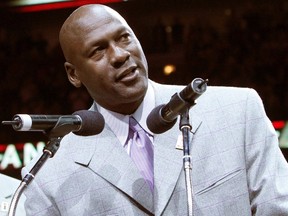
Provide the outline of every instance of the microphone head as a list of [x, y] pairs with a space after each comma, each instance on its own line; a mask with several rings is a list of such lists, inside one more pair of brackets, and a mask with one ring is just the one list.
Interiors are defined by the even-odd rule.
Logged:
[[101, 133], [104, 128], [105, 122], [104, 117], [98, 112], [86, 110], [81, 110], [74, 112], [73, 115], [78, 115], [81, 119], [82, 123], [81, 124], [81, 128], [77, 131], [73, 131], [74, 134], [82, 136], [86, 136], [95, 135]]
[[171, 122], [169, 122], [162, 118], [161, 114], [161, 110], [164, 106], [165, 105], [160, 105], [153, 109], [151, 112], [148, 116], [146, 122], [147, 126], [149, 129], [151, 131], [156, 134], [160, 134], [165, 132], [170, 129], [174, 126], [177, 120], [177, 118], [176, 118]]

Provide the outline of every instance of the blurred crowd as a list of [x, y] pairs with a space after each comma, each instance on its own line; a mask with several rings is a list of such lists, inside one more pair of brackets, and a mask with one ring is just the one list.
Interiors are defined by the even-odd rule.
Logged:
[[169, 53], [173, 57], [179, 48], [184, 51], [184, 66], [181, 67], [181, 76], [176, 73], [172, 79], [166, 78], [167, 82], [183, 84], [188, 82], [193, 77], [209, 78], [209, 85], [225, 85], [243, 87], [250, 87], [256, 89], [262, 98], [269, 116], [273, 120], [288, 120], [288, 39], [288, 4], [283, 1], [277, 1], [261, 7], [261, 3], [255, 4], [248, 2], [241, 12], [230, 9], [225, 9], [225, 24], [220, 28], [215, 27], [215, 23], [211, 22], [206, 22], [199, 19], [195, 19], [188, 25], [182, 24], [185, 22], [177, 16], [168, 28], [160, 18], [152, 31], [151, 43], [149, 43], [154, 45], [148, 50], [152, 53]]
[[[208, 78], [211, 85], [245, 86], [255, 88], [263, 99], [269, 117], [274, 120], [283, 119], [288, 119], [288, 78], [287, 74], [288, 58], [288, 12], [283, 8], [260, 10], [256, 7], [247, 7], [247, 10], [237, 14], [228, 10], [226, 25], [220, 30], [210, 23], [195, 20], [188, 25], [181, 24], [181, 19], [175, 19], [169, 30], [159, 19], [156, 25], [151, 26], [151, 33], [148, 42], [143, 43], [143, 47], [147, 52], [147, 56], [157, 53], [164, 56], [173, 54], [176, 46], [183, 54], [183, 65], [181, 69], [181, 74], [174, 78], [162, 76], [162, 71], [155, 71], [152, 65], [149, 72], [154, 81], [179, 84], [187, 84], [187, 77], [199, 77]], [[0, 58], [1, 72], [0, 87], [0, 121], [9, 120], [17, 113], [58, 114], [70, 114], [77, 110], [89, 108], [92, 102], [85, 89], [75, 89], [67, 80], [63, 65], [64, 60], [59, 45], [52, 49], [48, 49], [48, 43], [40, 33], [37, 37], [29, 35], [29, 31], [23, 33], [16, 36], [16, 42], [11, 43], [5, 28], [0, 28]], [[11, 135], [1, 128], [0, 135], [3, 140], [14, 139]]]

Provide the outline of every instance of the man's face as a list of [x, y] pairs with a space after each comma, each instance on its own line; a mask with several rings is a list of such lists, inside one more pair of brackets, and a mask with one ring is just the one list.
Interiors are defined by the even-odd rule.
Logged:
[[[124, 114], [130, 114], [133, 108], [135, 110], [141, 102], [146, 92], [148, 83], [148, 76], [147, 72], [148, 68], [146, 59], [141, 46], [138, 40], [131, 29], [125, 21], [117, 16], [104, 10], [102, 13], [97, 12], [97, 14], [92, 12], [80, 19], [77, 32], [80, 33], [76, 40], [71, 43], [72, 59], [71, 63], [75, 68], [75, 73], [77, 77], [86, 88], [95, 101], [107, 109]], [[126, 109], [131, 109], [126, 113]], [[72, 74], [68, 73], [68, 77]]]

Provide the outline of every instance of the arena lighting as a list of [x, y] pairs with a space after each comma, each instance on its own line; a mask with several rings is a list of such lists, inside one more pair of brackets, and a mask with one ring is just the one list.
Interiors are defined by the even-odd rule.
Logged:
[[7, 144], [0, 144], [0, 173], [1, 171], [2, 170], [15, 169], [19, 169], [26, 165], [36, 156], [43, 151], [44, 145], [45, 147], [45, 142], [40, 141], [40, 142], [33, 143], [29, 142], [25, 143]]
[[285, 121], [273, 121], [272, 123], [274, 127], [276, 130], [283, 129], [285, 125]]
[[102, 4], [114, 3], [118, 2], [122, 2], [124, 0], [15, 0], [17, 1], [10, 0], [12, 1], [9, 1], [8, 5], [12, 11], [21, 12], [33, 12], [49, 10], [61, 9], [65, 8], [78, 7], [82, 5], [95, 3]]
[[288, 121], [285, 121], [282, 120], [278, 121], [274, 121], [272, 122], [273, 126], [275, 129], [278, 135], [279, 140], [279, 144], [280, 148], [286, 148], [284, 149], [288, 148]]
[[9, 3], [9, 6], [26, 6], [30, 5], [45, 4], [49, 3], [62, 2], [66, 2], [71, 0], [14, 0]]
[[167, 76], [168, 76], [176, 71], [176, 67], [172, 64], [167, 64], [169, 65], [165, 65], [163, 69], [164, 74]]

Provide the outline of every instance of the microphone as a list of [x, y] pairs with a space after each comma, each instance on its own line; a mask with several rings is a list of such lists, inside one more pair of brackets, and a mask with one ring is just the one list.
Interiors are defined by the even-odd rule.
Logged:
[[176, 93], [171, 97], [170, 101], [166, 104], [161, 105], [154, 108], [148, 116], [146, 122], [148, 127], [153, 133], [158, 134], [162, 133], [172, 128], [177, 121], [177, 117], [189, 108], [196, 104], [195, 100], [199, 97], [206, 91], [208, 79], [204, 80], [200, 78], [195, 78], [192, 82], [183, 89], [180, 93]]
[[12, 121], [2, 121], [2, 124], [7, 125], [12, 125], [13, 129], [17, 131], [42, 131], [49, 132], [56, 128], [64, 128], [64, 132], [72, 132], [77, 135], [86, 136], [93, 135], [101, 133], [104, 128], [105, 122], [103, 116], [98, 112], [91, 111], [85, 110], [75, 111], [72, 115], [39, 115], [19, 114], [15, 114]]

